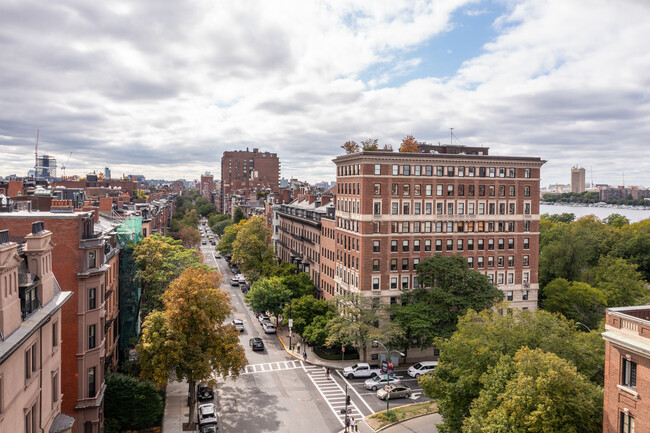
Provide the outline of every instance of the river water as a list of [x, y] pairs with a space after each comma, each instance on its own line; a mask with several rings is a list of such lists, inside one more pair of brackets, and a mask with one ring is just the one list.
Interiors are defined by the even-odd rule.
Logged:
[[552, 214], [572, 213], [576, 215], [576, 219], [584, 216], [593, 214], [602, 220], [611, 214], [617, 213], [628, 218], [630, 222], [638, 222], [645, 219], [650, 218], [650, 209], [643, 210], [641, 209], [635, 209], [608, 207], [569, 206], [565, 205], [546, 205], [542, 204], [540, 207], [540, 215], [545, 213]]

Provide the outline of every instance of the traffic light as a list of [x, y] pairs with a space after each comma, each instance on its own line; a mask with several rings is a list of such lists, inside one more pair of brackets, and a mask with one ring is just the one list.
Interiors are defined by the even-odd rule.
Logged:
[[351, 397], [352, 396], [348, 395], [346, 397], [346, 406], [351, 404]]
[[351, 409], [347, 409], [347, 414], [351, 414]]

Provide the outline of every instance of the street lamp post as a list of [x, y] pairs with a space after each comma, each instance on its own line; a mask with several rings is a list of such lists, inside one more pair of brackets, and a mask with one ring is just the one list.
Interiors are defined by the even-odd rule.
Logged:
[[[384, 344], [378, 341], [379, 340], [374, 340], [373, 342], [378, 344], [382, 346], [382, 347], [386, 352], [386, 358], [387, 366], [390, 361], [390, 354], [394, 352], [397, 353], [402, 356], [405, 356], [405, 354], [396, 350], [389, 351]], [[386, 400], [386, 407], [387, 405], [386, 413], [388, 416], [389, 408], [389, 394], [387, 389]], [[386, 381], [386, 386], [389, 386], [389, 381], [388, 370], [387, 368], [385, 377]]]
[[288, 321], [289, 327], [289, 343], [290, 349], [293, 353], [292, 340], [292, 300], [290, 300], [289, 303], [289, 323]]
[[583, 323], [579, 322], [575, 322], [575, 323], [584, 327], [589, 331], [587, 332], [591, 332], [591, 330], [588, 326]]

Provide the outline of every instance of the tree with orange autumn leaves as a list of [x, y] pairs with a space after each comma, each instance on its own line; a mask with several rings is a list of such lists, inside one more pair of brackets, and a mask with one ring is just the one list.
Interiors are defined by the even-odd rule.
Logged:
[[416, 139], [411, 135], [407, 135], [402, 141], [401, 148], [400, 146], [399, 152], [418, 152], [418, 144]]
[[155, 310], [147, 316], [142, 327], [141, 341], [136, 348], [138, 353], [142, 377], [152, 380], [162, 386], [167, 383], [170, 371], [174, 371], [177, 380], [186, 380], [189, 386], [190, 406], [189, 420], [190, 428], [194, 427], [195, 414], [196, 386], [198, 382], [214, 383], [214, 376], [238, 376], [247, 363], [244, 349], [239, 343], [239, 333], [232, 324], [224, 324], [233, 311], [228, 294], [220, 289], [221, 275], [205, 267], [193, 266], [186, 269], [169, 287], [162, 296], [164, 311]]

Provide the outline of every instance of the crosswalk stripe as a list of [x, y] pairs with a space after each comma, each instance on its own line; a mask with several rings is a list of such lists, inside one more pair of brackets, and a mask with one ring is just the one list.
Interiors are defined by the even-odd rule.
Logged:
[[302, 366], [294, 361], [285, 362], [276, 362], [246, 365], [243, 372], [240, 374], [251, 374], [267, 372], [289, 370], [295, 369], [302, 368]]

